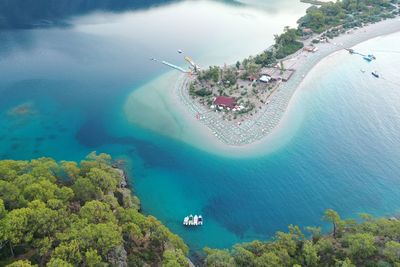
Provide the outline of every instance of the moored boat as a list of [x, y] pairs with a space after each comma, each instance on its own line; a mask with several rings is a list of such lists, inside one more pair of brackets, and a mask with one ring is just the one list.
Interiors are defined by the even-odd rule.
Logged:
[[368, 55], [363, 56], [363, 59], [369, 62], [376, 59], [376, 57], [374, 55], [370, 54]]
[[368, 56], [363, 56], [363, 59], [369, 62], [373, 61], [371, 60], [373, 59]]
[[185, 217], [183, 221], [183, 225], [188, 226], [198, 226], [203, 225], [203, 219], [201, 215], [194, 215], [194, 217], [191, 213], [191, 215]]

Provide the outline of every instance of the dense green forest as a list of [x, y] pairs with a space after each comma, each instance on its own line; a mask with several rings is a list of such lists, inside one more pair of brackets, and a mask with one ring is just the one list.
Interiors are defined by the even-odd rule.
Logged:
[[398, 0], [341, 0], [343, 1], [330, 2], [323, 4], [319, 7], [313, 6], [308, 9], [306, 15], [298, 21], [300, 29], [305, 28], [309, 28], [318, 34], [333, 27], [341, 25], [345, 28], [350, 28], [358, 26], [361, 26], [366, 23], [373, 23], [388, 18], [392, 18], [399, 14], [396, 13], [396, 5], [398, 4]]
[[394, 218], [390, 219], [382, 218], [376, 219], [367, 214], [360, 214], [360, 223], [353, 219], [342, 220], [337, 212], [328, 209], [322, 219], [331, 223], [333, 230], [331, 234], [323, 235], [320, 227], [307, 227], [306, 231], [311, 237], [307, 238], [298, 226], [289, 225], [289, 232], [277, 232], [274, 238], [270, 241], [265, 242], [257, 241], [235, 245], [231, 250], [218, 250], [205, 248], [207, 255], [206, 266], [241, 266], [251, 267], [306, 266], [310, 267], [317, 266], [333, 266], [342, 267], [363, 266], [380, 267], [400, 266], [400, 221]]
[[20, 161], [6, 160], [0, 161], [0, 266], [36, 266], [141, 266], [145, 265], [168, 266], [188, 266], [186, 255], [189, 249], [180, 238], [172, 233], [154, 217], [142, 215], [139, 211], [139, 201], [126, 186], [125, 174], [119, 169], [113, 167], [110, 155], [93, 153], [79, 163], [63, 161], [57, 162], [49, 158], [44, 158], [28, 161]]
[[282, 59], [290, 55], [303, 48], [303, 43], [301, 39], [313, 33], [319, 34], [324, 33], [322, 37], [333, 38], [349, 29], [380, 21], [386, 19], [395, 17], [399, 15], [398, 0], [344, 0], [334, 2], [334, 1], [323, 3], [321, 2], [319, 6], [314, 5], [307, 9], [306, 14], [298, 20], [298, 28], [293, 28], [285, 27], [284, 32], [279, 35], [275, 35], [275, 42], [271, 49], [266, 50], [254, 58], [247, 59], [261, 66], [271, 66], [276, 64], [277, 60]]
[[[187, 258], [188, 248], [180, 238], [172, 233], [154, 217], [142, 215], [139, 211], [139, 201], [126, 186], [126, 181], [123, 171], [115, 167], [109, 155], [92, 153], [79, 163], [63, 161], [57, 162], [49, 158], [44, 158], [28, 161], [20, 161], [6, 160], [0, 161], [0, 266], [154, 266], [165, 266], [169, 267], [190, 266]], [[279, 232], [269, 241], [256, 241], [236, 245], [228, 250], [204, 249], [206, 255], [203, 264], [207, 266], [252, 266], [256, 267], [273, 266], [400, 266], [400, 221], [394, 218], [390, 219], [382, 218], [376, 219], [367, 214], [361, 214], [358, 221], [353, 219], [343, 220], [334, 210], [326, 210], [323, 220], [332, 224], [332, 234], [323, 234], [320, 227], [307, 227], [305, 233], [297, 226], [289, 225], [289, 232]]]

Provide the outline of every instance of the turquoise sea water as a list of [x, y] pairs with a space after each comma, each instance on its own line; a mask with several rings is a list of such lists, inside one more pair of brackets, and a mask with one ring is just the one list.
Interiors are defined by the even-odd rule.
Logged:
[[[69, 17], [66, 26], [15, 30], [5, 29], [0, 31], [0, 158], [25, 159], [42, 156], [49, 156], [61, 159], [79, 160], [92, 150], [109, 153], [128, 160], [135, 190], [141, 199], [144, 212], [155, 216], [183, 238], [196, 251], [205, 246], [227, 247], [238, 241], [269, 238], [276, 230], [285, 230], [288, 224], [309, 225], [323, 225], [320, 219], [325, 208], [335, 208], [345, 217], [356, 217], [358, 212], [368, 212], [377, 215], [393, 214], [399, 212], [400, 182], [400, 77], [398, 73], [400, 54], [393, 52], [393, 44], [398, 42], [400, 34], [375, 39], [356, 47], [363, 52], [373, 52], [379, 60], [368, 64], [358, 57], [340, 53], [323, 61], [306, 79], [304, 85], [295, 96], [290, 116], [303, 118], [301, 125], [287, 144], [277, 151], [259, 157], [234, 159], [217, 156], [130, 124], [123, 113], [123, 105], [126, 98], [132, 91], [169, 70], [150, 61], [151, 56], [179, 63], [181, 59], [176, 50], [188, 51], [204, 65], [221, 62], [233, 62], [238, 58], [260, 51], [272, 42], [272, 35], [289, 22], [293, 25], [307, 6], [291, 0], [279, 1], [246, 1], [247, 5], [205, 1], [174, 2], [151, 8], [115, 13], [104, 11]], [[205, 226], [195, 229], [181, 227], [181, 219], [189, 213], [202, 213], [205, 219]], [[368, 73], [376, 68], [381, 74], [383, 79], [375, 79]], [[264, 32], [258, 25], [267, 25]]]

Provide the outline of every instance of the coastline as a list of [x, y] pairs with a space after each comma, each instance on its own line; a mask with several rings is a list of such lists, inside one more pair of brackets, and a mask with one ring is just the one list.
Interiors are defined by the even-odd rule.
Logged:
[[[325, 58], [345, 48], [349, 48], [371, 39], [400, 31], [400, 18], [396, 17], [363, 27], [350, 34], [344, 34], [332, 39], [330, 43], [321, 43], [316, 45], [319, 49], [316, 53], [298, 52], [285, 61], [286, 68], [296, 68], [295, 73], [289, 81], [281, 84], [270, 97], [270, 104], [261, 110], [252, 118], [239, 126], [229, 121], [222, 121], [217, 114], [209, 112], [204, 115], [208, 108], [190, 99], [184, 85], [187, 80], [184, 75], [180, 75], [173, 71], [169, 72], [132, 93], [125, 104], [125, 113], [128, 120], [142, 127], [161, 134], [184, 142], [209, 153], [233, 158], [254, 157], [273, 152], [277, 150], [290, 141], [304, 118], [301, 112], [292, 112], [297, 101], [296, 93], [300, 92], [310, 72]], [[151, 99], [158, 108], [145, 104], [143, 100], [149, 98], [148, 90], [153, 90]], [[235, 131], [245, 141], [240, 145], [231, 133]], [[199, 120], [198, 113], [203, 114]], [[139, 111], [145, 115], [138, 115]]]
[[177, 82], [176, 87], [176, 91], [181, 101], [186, 107], [194, 118], [198, 117], [198, 121], [205, 126], [211, 131], [211, 137], [218, 140], [227, 146], [238, 147], [246, 147], [253, 144], [258, 145], [271, 135], [284, 126], [286, 120], [282, 120], [290, 107], [292, 98], [296, 91], [301, 88], [304, 80], [312, 69], [317, 66], [319, 62], [339, 51], [356, 45], [374, 38], [394, 33], [400, 31], [400, 19], [397, 17], [393, 19], [386, 20], [357, 29], [350, 34], [343, 34], [333, 39], [328, 43], [322, 43], [314, 45], [319, 49], [316, 53], [311, 53], [304, 51], [300, 51], [284, 60], [284, 65], [297, 70], [289, 81], [281, 83], [268, 100], [268, 104], [259, 112], [251, 118], [247, 118], [240, 126], [236, 123], [223, 120], [221, 115], [209, 111], [207, 107], [191, 99], [188, 93], [188, 84], [191, 79], [186, 75], [182, 75]]

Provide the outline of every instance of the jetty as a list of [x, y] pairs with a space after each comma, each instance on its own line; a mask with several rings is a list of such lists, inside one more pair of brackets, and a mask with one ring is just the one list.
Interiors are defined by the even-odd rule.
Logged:
[[191, 213], [190, 215], [185, 217], [183, 221], [183, 225], [188, 226], [199, 226], [203, 225], [203, 219], [201, 215], [194, 215], [194, 217]]
[[190, 70], [186, 70], [181, 67], [178, 66], [163, 60], [161, 61], [155, 58], [151, 58], [152, 61], [159, 62], [165, 65], [175, 69], [183, 73], [188, 73], [192, 72]]
[[353, 49], [349, 48], [344, 49], [349, 52], [351, 54], [356, 54], [362, 56], [363, 59], [369, 62], [373, 61], [371, 60], [376, 60], [376, 57], [372, 54], [370, 54], [366, 55], [358, 52]]
[[161, 63], [170, 67], [178, 70], [184, 73], [188, 73], [190, 71], [185, 70], [182, 68], [166, 61], [162, 61]]
[[327, 3], [323, 1], [313, 0], [300, 0], [300, 2], [308, 4], [320, 6], [324, 4], [325, 4]]

